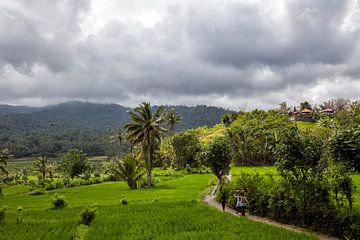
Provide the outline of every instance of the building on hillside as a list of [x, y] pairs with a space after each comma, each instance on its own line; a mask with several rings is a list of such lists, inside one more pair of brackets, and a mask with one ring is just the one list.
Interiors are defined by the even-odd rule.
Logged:
[[310, 122], [314, 121], [314, 115], [312, 110], [306, 108], [301, 111], [297, 111], [291, 112], [289, 114], [289, 119], [293, 121], [305, 121]]
[[322, 110], [319, 112], [331, 118], [333, 118], [335, 115], [335, 111], [333, 109], [329, 108]]

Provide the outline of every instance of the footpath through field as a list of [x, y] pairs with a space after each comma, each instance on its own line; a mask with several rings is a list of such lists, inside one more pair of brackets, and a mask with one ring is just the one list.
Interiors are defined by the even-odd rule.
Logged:
[[[247, 214], [246, 217], [247, 218], [253, 221], [261, 222], [262, 223], [275, 226], [286, 229], [292, 231], [306, 234], [312, 236], [316, 237], [320, 240], [339, 240], [336, 238], [332, 237], [313, 232], [295, 226], [284, 224], [279, 223], [268, 219]], [[218, 209], [222, 211], [222, 207], [220, 203], [217, 201], [215, 199], [214, 191], [212, 191], [212, 193], [208, 195], [205, 196], [204, 201], [209, 204], [209, 205]], [[225, 211], [239, 217], [242, 217], [237, 214], [235, 210], [226, 206], [226, 207]]]

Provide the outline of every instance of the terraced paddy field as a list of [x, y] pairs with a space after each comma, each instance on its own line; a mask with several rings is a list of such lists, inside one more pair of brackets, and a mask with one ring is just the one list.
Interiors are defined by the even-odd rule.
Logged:
[[[0, 205], [7, 205], [9, 211], [4, 223], [0, 224], [0, 239], [15, 240], [28, 239], [316, 239], [308, 236], [234, 216], [228, 213], [223, 213], [207, 205], [201, 201], [202, 196], [209, 188], [213, 178], [210, 174], [198, 175], [188, 175], [168, 181], [161, 181], [152, 189], [129, 190], [124, 182], [111, 182], [95, 185], [78, 187], [47, 192], [46, 194], [37, 196], [29, 195], [27, 187], [19, 186], [4, 189], [5, 196], [0, 199]], [[89, 205], [98, 207], [98, 213], [94, 220], [89, 227], [79, 226], [80, 218], [79, 213]], [[62, 209], [56, 210], [52, 209], [51, 198], [55, 193], [63, 194], [68, 202], [68, 206]], [[125, 206], [120, 205], [119, 200], [123, 194], [129, 200], [129, 204]], [[16, 208], [22, 205], [21, 220], [17, 223], [19, 218]]]

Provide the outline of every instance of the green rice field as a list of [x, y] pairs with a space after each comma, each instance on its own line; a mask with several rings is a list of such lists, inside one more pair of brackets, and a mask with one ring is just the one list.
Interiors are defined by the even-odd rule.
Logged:
[[[14, 239], [18, 240], [41, 239], [316, 239], [308, 236], [234, 216], [228, 213], [223, 213], [207, 205], [200, 200], [202, 196], [209, 188], [214, 176], [209, 174], [188, 175], [167, 181], [161, 181], [152, 189], [129, 190], [125, 182], [110, 182], [94, 185], [64, 189], [48, 192], [44, 195], [35, 196], [29, 195], [27, 187], [21, 186], [8, 187], [4, 190], [5, 194], [0, 200], [0, 205], [7, 205], [9, 211], [4, 223], [0, 224], [0, 239], [9, 240]], [[88, 228], [82, 224], [79, 228], [80, 217], [79, 213], [88, 205], [98, 207], [98, 214]], [[55, 192], [64, 195], [69, 204], [65, 208], [57, 210], [52, 209], [51, 198]], [[125, 206], [120, 205], [119, 200], [123, 194], [129, 200], [129, 204]], [[16, 222], [19, 217], [16, 210], [18, 206], [22, 206], [21, 221]]]

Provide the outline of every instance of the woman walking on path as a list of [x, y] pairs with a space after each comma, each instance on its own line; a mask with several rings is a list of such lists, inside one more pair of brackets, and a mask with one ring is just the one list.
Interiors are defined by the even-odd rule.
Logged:
[[240, 212], [242, 216], [245, 216], [245, 211], [248, 204], [248, 201], [246, 197], [245, 196], [245, 191], [243, 190], [237, 190], [235, 195], [234, 196], [236, 199], [236, 213], [238, 214]]

